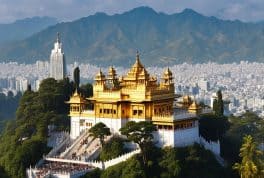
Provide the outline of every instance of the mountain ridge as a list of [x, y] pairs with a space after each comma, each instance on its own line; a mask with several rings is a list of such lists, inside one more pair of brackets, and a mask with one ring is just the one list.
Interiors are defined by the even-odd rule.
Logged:
[[66, 59], [69, 63], [74, 61], [85, 62], [102, 65], [109, 65], [110, 63], [116, 65], [126, 65], [130, 60], [134, 60], [136, 51], [140, 50], [142, 61], [147, 65], [159, 65], [176, 64], [184, 62], [193, 63], [201, 63], [209, 61], [221, 63], [232, 62], [237, 62], [241, 60], [257, 61], [260, 62], [264, 60], [264, 53], [262, 47], [264, 44], [264, 23], [246, 23], [239, 21], [222, 20], [215, 17], [208, 17], [190, 9], [186, 9], [179, 13], [175, 13], [169, 15], [161, 12], [157, 12], [148, 7], [139, 7], [120, 14], [108, 15], [104, 13], [98, 13], [70, 22], [63, 22], [49, 27], [15, 44], [4, 46], [0, 46], [0, 60], [17, 60], [21, 62], [31, 63], [40, 59], [48, 60], [57, 32], [61, 32]]
[[59, 22], [54, 18], [45, 16], [44, 17], [40, 17], [36, 16], [35, 17], [20, 19], [15, 21], [11, 23], [0, 24], [0, 44], [9, 43], [13, 41], [23, 40], [24, 39], [28, 37], [29, 37], [35, 33], [45, 29], [46, 28], [51, 25], [54, 25]]

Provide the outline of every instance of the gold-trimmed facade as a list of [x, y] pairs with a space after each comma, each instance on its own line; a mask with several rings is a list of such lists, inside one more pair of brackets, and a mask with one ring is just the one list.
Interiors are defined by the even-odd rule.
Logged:
[[[155, 136], [160, 145], [174, 146], [182, 143], [185, 145], [197, 141], [199, 137], [197, 116], [205, 111], [202, 108], [188, 96], [183, 96], [182, 101], [175, 105], [175, 91], [172, 73], [169, 68], [165, 69], [159, 82], [155, 76], [151, 76], [140, 61], [139, 54], [137, 54], [135, 62], [126, 75], [119, 78], [118, 79], [116, 71], [113, 66], [110, 66], [106, 76], [100, 69], [94, 78], [93, 91], [93, 97], [84, 99], [76, 91], [68, 102], [70, 105], [71, 127], [71, 137], [74, 138], [78, 137], [82, 131], [90, 128], [95, 124], [99, 122], [105, 123], [113, 133], [119, 133], [119, 129], [125, 125], [129, 121], [151, 121], [157, 126], [158, 130]], [[88, 103], [93, 103], [93, 109], [87, 109]]]
[[[86, 99], [94, 104], [94, 117], [113, 118], [119, 118], [124, 119], [133, 118], [137, 118], [149, 120], [155, 115], [166, 114], [168, 115], [172, 113], [173, 102], [175, 97], [174, 90], [174, 85], [173, 81], [172, 72], [168, 69], [166, 69], [163, 75], [162, 80], [159, 84], [157, 81], [157, 78], [149, 74], [141, 63], [138, 54], [137, 54], [135, 63], [130, 70], [128, 74], [118, 79], [115, 70], [112, 65], [109, 69], [107, 77], [105, 76], [101, 70], [98, 73], [95, 77], [95, 81], [93, 87], [93, 97]], [[70, 116], [77, 115], [71, 108]], [[72, 98], [68, 103], [75, 106], [76, 103], [71, 102]], [[80, 116], [86, 116], [86, 113], [82, 112], [81, 111]], [[80, 106], [84, 105], [80, 102]], [[76, 98], [75, 94], [72, 96]]]

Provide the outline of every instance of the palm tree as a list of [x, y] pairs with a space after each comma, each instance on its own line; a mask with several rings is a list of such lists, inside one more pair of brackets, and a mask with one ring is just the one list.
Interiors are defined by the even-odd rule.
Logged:
[[242, 146], [240, 150], [240, 154], [239, 155], [242, 159], [241, 163], [235, 163], [234, 167], [232, 168], [238, 170], [241, 178], [257, 178], [263, 176], [263, 163], [261, 159], [259, 158], [262, 156], [263, 152], [257, 149], [257, 145], [253, 140], [253, 138], [249, 135], [248, 135], [243, 138], [243, 142]]

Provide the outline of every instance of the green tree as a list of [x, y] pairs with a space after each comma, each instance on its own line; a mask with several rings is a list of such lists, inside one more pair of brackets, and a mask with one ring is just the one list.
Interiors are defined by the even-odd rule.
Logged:
[[174, 149], [169, 147], [165, 147], [167, 148], [164, 148], [161, 160], [159, 162], [159, 166], [163, 169], [161, 174], [160, 177], [163, 178], [174, 178], [178, 176], [181, 170], [180, 163], [180, 162], [177, 158], [177, 157], [176, 153]]
[[127, 139], [136, 143], [137, 143], [141, 151], [143, 162], [146, 166], [147, 162], [147, 152], [149, 147], [152, 143], [153, 139], [153, 137], [152, 133], [157, 130], [155, 125], [151, 124], [153, 123], [151, 122], [146, 121], [140, 122], [129, 121], [125, 126], [120, 129], [122, 135], [123, 135], [127, 136]]
[[94, 139], [98, 138], [102, 147], [104, 146], [104, 142], [105, 136], [109, 136], [111, 134], [110, 131], [110, 130], [104, 123], [100, 122], [96, 124], [91, 128], [89, 130], [89, 136], [93, 137]]
[[239, 161], [239, 151], [241, 147], [243, 139], [243, 137], [250, 134], [259, 145], [262, 141], [263, 143], [264, 127], [264, 120], [256, 115], [255, 113], [250, 112], [246, 112], [246, 113], [239, 117], [231, 116], [228, 118], [229, 124], [229, 128], [226, 132], [221, 141], [221, 152], [224, 158], [230, 162], [232, 164], [235, 162]]
[[80, 79], [80, 71], [79, 67], [76, 67], [74, 70], [74, 80], [75, 86], [77, 90], [79, 89]]
[[142, 168], [144, 167], [140, 161], [135, 157], [133, 157], [125, 164], [123, 165], [125, 165], [122, 170], [122, 176], [120, 177], [125, 178], [145, 178], [147, 177], [146, 174], [145, 170]]
[[213, 104], [213, 111], [214, 111], [216, 116], [221, 116], [219, 117], [223, 116], [224, 112], [224, 103], [222, 98], [222, 94], [221, 90], [218, 90], [217, 93], [217, 99], [214, 99]]
[[142, 168], [144, 167], [141, 163], [136, 157], [132, 157], [125, 162], [122, 162], [118, 164], [108, 168], [102, 172], [101, 177], [102, 178], [146, 178], [146, 174], [144, 169]]
[[199, 121], [199, 133], [207, 140], [215, 141], [220, 140], [221, 140], [223, 136], [229, 128], [230, 127], [230, 123], [229, 123], [227, 118], [225, 117], [219, 117], [213, 114], [208, 114], [206, 115], [201, 115]]
[[235, 163], [235, 166], [234, 164], [233, 169], [238, 170], [239, 173], [241, 178], [261, 178], [263, 175], [264, 177], [263, 170], [263, 163], [261, 159], [259, 158], [262, 156], [263, 152], [257, 149], [257, 145], [253, 140], [253, 138], [249, 135], [248, 135], [243, 138], [243, 142], [242, 146], [240, 150], [240, 154], [239, 155], [242, 159], [241, 163]]
[[124, 140], [122, 138], [115, 136], [114, 136], [107, 142], [105, 144], [100, 153], [100, 160], [104, 160], [104, 161], [112, 159], [117, 157], [118, 156], [119, 156], [125, 152], [124, 145]]
[[[20, 100], [16, 115], [16, 120], [8, 122], [4, 131], [0, 138], [0, 167], [2, 167], [8, 176], [14, 178], [22, 178], [26, 177], [25, 173], [27, 168], [31, 165], [35, 165], [39, 159], [41, 159], [42, 155], [47, 153], [50, 150], [47, 147], [48, 125], [53, 124], [62, 131], [69, 127], [69, 120], [67, 115], [68, 107], [65, 103], [68, 99], [71, 93], [71, 85], [67, 79], [59, 81], [50, 78], [42, 81], [38, 92], [30, 91], [25, 92]], [[10, 95], [9, 99], [17, 99], [20, 97], [11, 97]]]
[[95, 169], [89, 172], [80, 178], [100, 178], [102, 171], [98, 168]]
[[31, 91], [31, 84], [28, 84], [27, 87], [27, 91]]
[[93, 96], [93, 88], [92, 84], [88, 83], [87, 84], [81, 85], [80, 88], [80, 92], [82, 96], [86, 98], [89, 97]]

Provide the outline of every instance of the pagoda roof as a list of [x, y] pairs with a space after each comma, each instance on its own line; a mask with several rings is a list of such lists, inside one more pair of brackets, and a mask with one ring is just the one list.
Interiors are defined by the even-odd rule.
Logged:
[[105, 80], [105, 76], [101, 70], [101, 67], [98, 73], [97, 73], [94, 80]]
[[202, 109], [200, 105], [196, 103], [198, 102], [194, 101], [193, 102], [188, 108], [188, 110], [198, 110]]
[[71, 97], [70, 100], [65, 103], [74, 104], [85, 104], [86, 102], [86, 100], [82, 97], [80, 95], [77, 91], [76, 89], [74, 93]]

